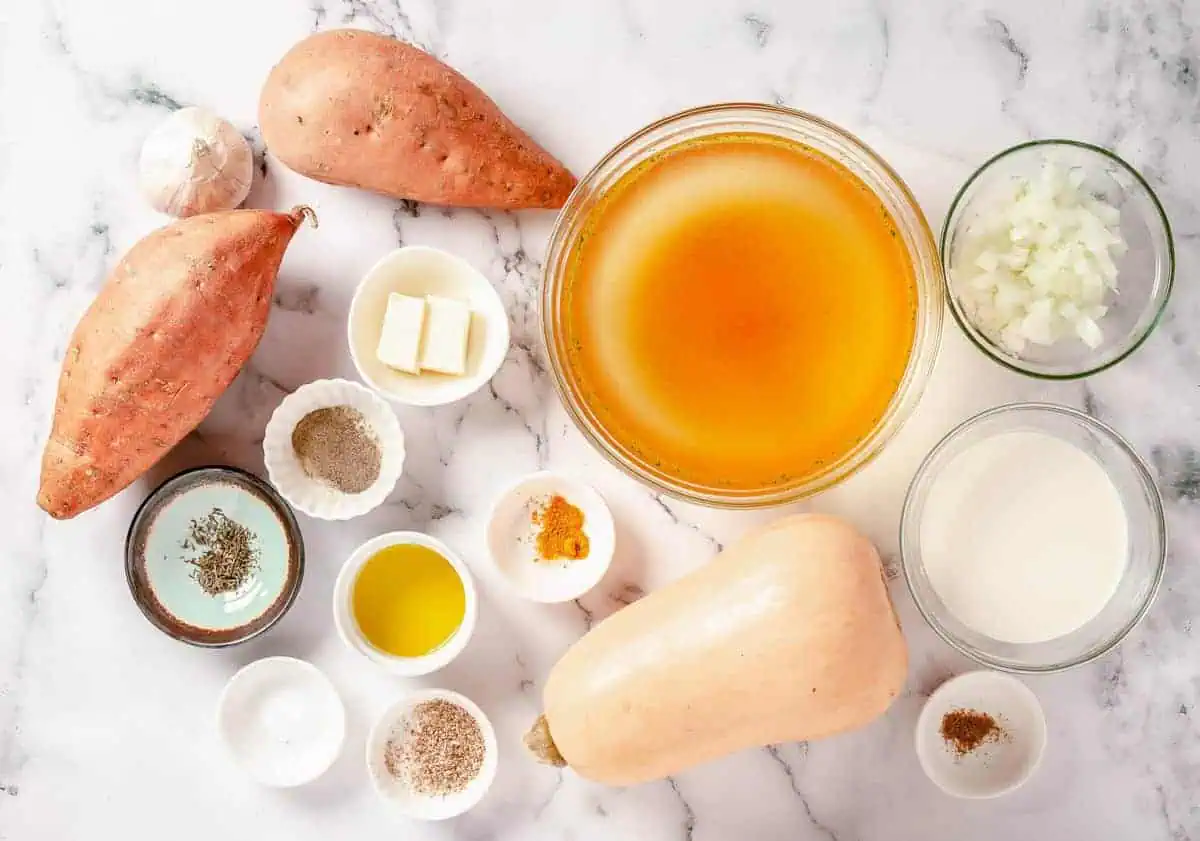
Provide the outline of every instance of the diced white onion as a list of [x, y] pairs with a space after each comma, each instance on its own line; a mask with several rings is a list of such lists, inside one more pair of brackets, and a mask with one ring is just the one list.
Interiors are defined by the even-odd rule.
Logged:
[[1081, 168], [1069, 168], [1047, 161], [1036, 176], [1014, 179], [1012, 191], [972, 221], [960, 235], [950, 279], [952, 289], [971, 322], [987, 336], [1014, 354], [1021, 354], [1029, 344], [1048, 346], [1066, 339], [1078, 339], [1094, 350], [1103, 341], [1099, 322], [1107, 312], [1106, 297], [1117, 290], [1117, 259], [1128, 250], [1120, 231], [1120, 210], [1084, 189], [1085, 174]]

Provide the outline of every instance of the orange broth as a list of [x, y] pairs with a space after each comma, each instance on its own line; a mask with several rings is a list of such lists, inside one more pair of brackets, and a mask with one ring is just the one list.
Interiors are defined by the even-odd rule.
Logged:
[[747, 490], [794, 483], [819, 473], [853, 449], [881, 421], [904, 374], [914, 342], [917, 293], [914, 269], [893, 221], [876, 196], [842, 164], [801, 144], [763, 135], [729, 134], [689, 141], [660, 153], [623, 176], [591, 212], [570, 261], [562, 301], [568, 368], [581, 395], [611, 440], [671, 477], [704, 486]]

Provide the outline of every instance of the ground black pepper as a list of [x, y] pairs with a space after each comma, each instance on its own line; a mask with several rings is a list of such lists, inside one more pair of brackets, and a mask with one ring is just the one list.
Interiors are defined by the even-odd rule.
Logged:
[[291, 438], [292, 445], [301, 466], [307, 475], [348, 494], [363, 493], [378, 480], [382, 461], [382, 453], [378, 439], [363, 414], [351, 406], [342, 405], [318, 409], [305, 415], [293, 430]]

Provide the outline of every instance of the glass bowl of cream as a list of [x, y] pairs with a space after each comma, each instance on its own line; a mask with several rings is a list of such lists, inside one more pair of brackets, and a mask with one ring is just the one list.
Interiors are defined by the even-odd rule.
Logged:
[[917, 607], [934, 631], [951, 646], [985, 666], [1012, 672], [1043, 673], [1061, 671], [1090, 661], [1113, 649], [1147, 613], [1164, 575], [1167, 538], [1161, 499], [1149, 469], [1131, 446], [1112, 429], [1078, 410], [1049, 404], [1023, 403], [992, 408], [958, 425], [934, 447], [915, 474], [902, 511], [900, 541], [904, 575]]

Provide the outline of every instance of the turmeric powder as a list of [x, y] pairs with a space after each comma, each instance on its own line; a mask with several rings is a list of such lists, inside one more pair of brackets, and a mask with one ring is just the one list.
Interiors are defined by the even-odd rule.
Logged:
[[538, 559], [542, 561], [569, 560], [579, 560], [587, 557], [589, 552], [589, 537], [583, 532], [584, 520], [583, 512], [560, 495], [552, 495], [545, 505], [535, 510], [532, 515], [533, 523], [540, 526], [536, 541]]

